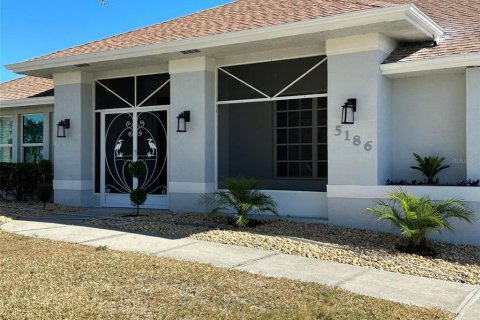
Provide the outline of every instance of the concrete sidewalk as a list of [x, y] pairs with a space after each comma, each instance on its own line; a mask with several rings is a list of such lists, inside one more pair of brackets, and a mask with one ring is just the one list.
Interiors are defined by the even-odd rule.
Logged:
[[212, 264], [217, 266], [231, 268], [274, 277], [280, 277], [313, 282], [339, 287], [356, 293], [419, 306], [439, 307], [450, 311], [458, 315], [458, 319], [467, 320], [480, 319], [480, 286], [469, 285], [384, 271], [277, 253], [269, 251], [188, 239], [169, 239], [132, 233], [65, 224], [38, 221], [24, 221], [16, 220], [11, 223], [1, 226], [3, 230], [23, 235], [82, 244], [92, 246], [106, 246], [111, 249], [129, 251], [142, 252], [159, 256]]

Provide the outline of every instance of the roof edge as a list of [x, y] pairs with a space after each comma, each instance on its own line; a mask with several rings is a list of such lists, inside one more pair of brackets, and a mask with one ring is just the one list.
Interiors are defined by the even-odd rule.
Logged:
[[413, 4], [411, 4], [409, 9], [407, 15], [409, 22], [416, 26], [419, 30], [423, 30], [426, 35], [432, 36], [432, 40], [439, 41], [443, 37], [445, 33], [444, 29], [439, 26], [436, 22], [424, 13], [416, 6]]
[[400, 77], [404, 75], [415, 73], [430, 71], [472, 67], [480, 66], [480, 52], [475, 53], [465, 54], [434, 58], [414, 61], [396, 62], [384, 64], [380, 67], [382, 75], [389, 77]]
[[425, 14], [415, 6], [411, 4], [382, 8], [378, 8], [358, 11], [344, 14], [318, 18], [305, 21], [289, 23], [240, 31], [229, 32], [213, 35], [132, 47], [47, 59], [25, 61], [6, 65], [7, 69], [19, 73], [27, 74], [34, 71], [51, 68], [65, 67], [83, 63], [92, 63], [127, 58], [131, 58], [182, 51], [194, 48], [200, 49], [204, 48], [278, 38], [278, 37], [291, 36], [308, 33], [327, 31], [389, 21], [407, 20], [416, 28], [423, 32], [428, 37], [438, 37], [443, 35], [443, 30]]
[[45, 97], [25, 98], [22, 99], [2, 100], [0, 100], [0, 109], [5, 108], [19, 107], [34, 106], [53, 104], [54, 104], [54, 96], [49, 96]]

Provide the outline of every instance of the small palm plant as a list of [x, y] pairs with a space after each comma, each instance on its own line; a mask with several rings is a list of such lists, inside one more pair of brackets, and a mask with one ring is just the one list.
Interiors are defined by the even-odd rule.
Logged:
[[425, 196], [418, 198], [401, 188], [393, 190], [388, 196], [388, 201], [378, 200], [375, 207], [371, 208], [367, 208], [367, 211], [377, 216], [378, 220], [385, 220], [389, 221], [399, 229], [404, 237], [408, 238], [408, 247], [416, 251], [427, 246], [426, 237], [430, 232], [436, 232], [445, 229], [450, 231], [454, 231], [453, 227], [449, 221], [454, 218], [473, 223], [474, 219], [473, 212], [459, 200], [451, 199], [436, 202], [432, 201], [429, 196]]
[[257, 189], [257, 182], [255, 179], [247, 178], [229, 178], [224, 181], [227, 190], [220, 190], [202, 196], [201, 202], [208, 206], [213, 208], [211, 213], [215, 214], [222, 210], [233, 210], [235, 213], [235, 224], [239, 227], [245, 227], [249, 222], [249, 214], [254, 212], [257, 213], [268, 211], [278, 215], [276, 204], [272, 198]]
[[411, 166], [412, 169], [417, 170], [421, 172], [425, 178], [425, 184], [434, 184], [438, 183], [438, 178], [435, 182], [435, 176], [441, 171], [450, 167], [449, 165], [441, 165], [445, 159], [445, 157], [432, 156], [430, 157], [422, 157], [415, 153], [414, 152], [414, 156], [417, 162], [417, 166]]

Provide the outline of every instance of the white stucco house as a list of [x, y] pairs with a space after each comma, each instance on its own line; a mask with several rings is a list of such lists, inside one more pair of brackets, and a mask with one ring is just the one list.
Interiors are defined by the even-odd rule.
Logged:
[[[392, 188], [386, 180], [420, 180], [421, 176], [409, 167], [415, 163], [412, 153], [444, 156], [451, 167], [440, 174], [441, 186], [405, 186], [416, 195], [428, 194], [435, 200], [457, 197], [465, 200], [478, 216], [477, 224], [458, 223], [456, 234], [439, 235], [444, 240], [480, 245], [480, 187], [457, 186], [457, 182], [480, 179], [480, 6], [479, 0], [464, 0], [457, 4], [447, 0], [359, 0], [355, 1], [299, 0], [238, 0], [228, 4], [148, 27], [6, 66], [10, 70], [27, 76], [0, 85], [0, 161], [35, 161], [43, 157], [54, 162], [54, 202], [85, 206], [130, 206], [128, 192], [138, 184], [151, 193], [145, 206], [176, 211], [206, 211], [197, 201], [200, 195], [222, 187], [224, 177], [245, 176], [256, 178], [264, 189], [275, 198], [283, 215], [318, 218], [335, 225], [381, 230], [386, 228], [364, 212], [374, 199], [383, 198]], [[127, 174], [128, 164], [136, 160], [144, 161], [148, 169], [146, 176], [137, 182]], [[342, 119], [342, 107], [348, 102], [357, 109]]]

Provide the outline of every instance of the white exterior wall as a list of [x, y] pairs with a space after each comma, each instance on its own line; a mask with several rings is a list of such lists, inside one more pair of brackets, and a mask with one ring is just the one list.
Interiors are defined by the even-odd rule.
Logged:
[[393, 108], [392, 112], [393, 136], [392, 140], [393, 162], [393, 175], [389, 178], [415, 180], [419, 181], [423, 180], [420, 172], [410, 169], [410, 165], [416, 165], [412, 152], [424, 156], [438, 155], [446, 157], [445, 164], [452, 166], [438, 175], [441, 183], [455, 184], [466, 179], [466, 141], [465, 74], [441, 74], [435, 75], [397, 79], [393, 80]]
[[[200, 195], [214, 190], [216, 186], [215, 179], [215, 90], [214, 61], [204, 57], [185, 59], [170, 61], [171, 89], [171, 102], [169, 115], [170, 131], [170, 151], [169, 155], [170, 169], [169, 186], [170, 210], [180, 212], [205, 212], [206, 210], [198, 201]], [[184, 111], [191, 111], [191, 120], [187, 125], [187, 132], [180, 133], [176, 132], [177, 116]]]
[[81, 72], [54, 74], [55, 94], [54, 117], [54, 124], [64, 119], [70, 119], [70, 129], [66, 129], [66, 138], [54, 138], [54, 196], [55, 202], [72, 205], [91, 206], [93, 195], [92, 170], [93, 166], [92, 153], [94, 149], [93, 141], [93, 112], [92, 79], [91, 75]]
[[480, 129], [479, 125], [480, 117], [480, 67], [475, 68], [467, 68], [466, 73], [466, 129], [467, 133], [466, 142], [466, 154], [467, 178], [474, 180], [480, 179]]
[[[380, 74], [380, 65], [386, 56], [393, 48], [393, 42], [378, 34], [367, 34], [367, 35], [328, 40], [327, 45], [328, 67], [328, 124], [329, 184], [338, 185], [358, 184], [363, 185], [376, 185], [385, 179], [391, 172], [390, 136], [390, 81]], [[354, 124], [341, 125], [342, 106], [349, 98], [357, 98], [357, 110]], [[371, 143], [371, 150], [366, 151], [365, 146], [367, 142]], [[355, 136], [359, 136], [359, 145], [354, 145]], [[336, 127], [341, 126], [342, 133], [338, 136]]]

